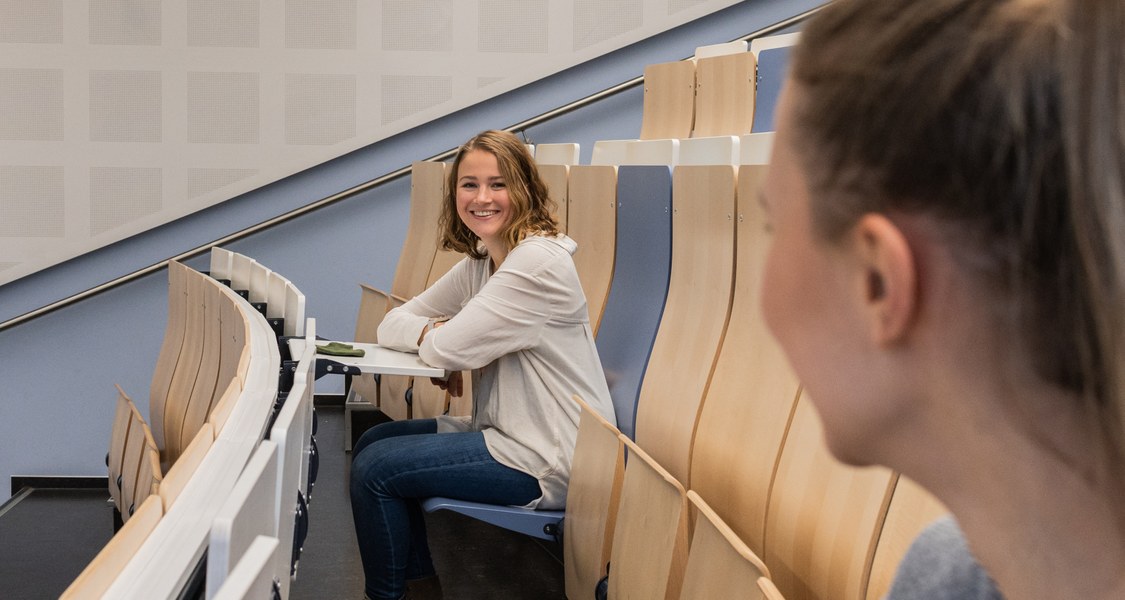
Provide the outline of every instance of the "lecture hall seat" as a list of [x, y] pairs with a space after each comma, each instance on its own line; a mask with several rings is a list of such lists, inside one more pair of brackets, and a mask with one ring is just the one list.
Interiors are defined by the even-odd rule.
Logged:
[[617, 203], [617, 228], [615, 250], [614, 273], [598, 332], [596, 343], [615, 409], [617, 427], [631, 439], [634, 435], [636, 406], [659, 325], [664, 311], [670, 276], [672, 247], [672, 172], [669, 166], [623, 166], [618, 169]]
[[591, 598], [598, 581], [606, 575], [625, 467], [625, 446], [619, 430], [611, 423], [594, 411], [581, 399], [575, 397], [582, 409], [573, 461], [563, 524], [564, 532], [563, 560], [566, 596], [572, 600]]
[[710, 507], [697, 492], [688, 490], [687, 497], [695, 513], [694, 527], [687, 559], [681, 596], [681, 600], [709, 600], [723, 598], [744, 598], [748, 600], [768, 599], [766, 590], [758, 584], [762, 579], [769, 581], [769, 571], [761, 560]]
[[763, 272], [770, 242], [764, 211], [757, 198], [768, 170], [764, 165], [744, 165], [739, 168], [737, 193], [736, 268], [731, 318], [725, 333], [712, 380], [701, 408], [692, 449], [691, 488], [707, 500], [715, 511], [756, 554], [762, 556], [766, 511], [775, 467], [797, 398], [799, 383], [780, 347], [766, 327], [760, 308]]
[[636, 442], [684, 485], [690, 486], [691, 449], [699, 410], [706, 392], [729, 316], [734, 274], [736, 168], [730, 165], [712, 166], [678, 166], [673, 177], [672, 255], [671, 272], [667, 301], [636, 408]]
[[622, 434], [620, 438], [626, 446], [628, 455], [612, 542], [608, 585], [609, 597], [615, 600], [677, 600], [680, 596], [690, 537], [689, 510], [685, 489], [676, 478], [631, 440]]
[[765, 532], [765, 550], [762, 556], [778, 589], [790, 600], [864, 600], [867, 596], [868, 579], [873, 562], [877, 541], [895, 485], [896, 474], [883, 467], [856, 468], [844, 465], [832, 457], [823, 440], [823, 428], [806, 392], [799, 399], [784, 442], [769, 500]]

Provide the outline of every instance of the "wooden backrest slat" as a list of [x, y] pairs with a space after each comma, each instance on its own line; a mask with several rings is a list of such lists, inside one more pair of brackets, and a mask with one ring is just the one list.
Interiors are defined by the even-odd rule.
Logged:
[[735, 250], [735, 167], [725, 166], [682, 166], [675, 169], [673, 183], [672, 263], [668, 297], [637, 404], [636, 441], [679, 480], [690, 486], [691, 449], [698, 413], [707, 389], [729, 315], [733, 285]]

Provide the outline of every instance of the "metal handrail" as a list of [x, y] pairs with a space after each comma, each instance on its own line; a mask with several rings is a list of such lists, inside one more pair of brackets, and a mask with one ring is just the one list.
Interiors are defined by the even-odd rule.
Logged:
[[[0, 323], [0, 332], [164, 269], [172, 261], [183, 261], [210, 251], [213, 247], [225, 245], [347, 199], [409, 174], [411, 170], [409, 165], [296, 209], [292, 210], [127, 274]], [[642, 84], [645, 77], [639, 76], [510, 126], [505, 131], [516, 133], [608, 98]], [[765, 27], [732, 41], [748, 41], [769, 35], [802, 22], [823, 8], [817, 7]], [[443, 161], [453, 157], [457, 151], [457, 147], [425, 159], [431, 161]]]

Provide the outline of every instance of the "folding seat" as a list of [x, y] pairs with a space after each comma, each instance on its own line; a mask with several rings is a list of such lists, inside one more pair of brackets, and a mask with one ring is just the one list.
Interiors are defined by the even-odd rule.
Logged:
[[708, 600], [718, 598], [745, 598], [749, 600], [770, 599], [773, 589], [769, 581], [769, 571], [761, 560], [707, 504], [697, 492], [688, 490], [687, 496], [695, 515], [693, 530], [681, 594], [681, 600]]
[[605, 140], [595, 142], [591, 162], [596, 165], [677, 165], [680, 140], [691, 136], [694, 117], [695, 87], [695, 64], [691, 61], [675, 61], [666, 63], [649, 64], [644, 71], [644, 94], [641, 131], [638, 140]]
[[778, 98], [783, 85], [791, 49], [799, 39], [799, 33], [797, 33], [755, 39], [751, 44], [751, 53], [757, 57], [758, 69], [756, 103], [752, 133], [775, 131], [774, 116]]
[[665, 166], [620, 166], [617, 178], [617, 218], [614, 273], [596, 339], [596, 343], [614, 405], [618, 429], [633, 438], [636, 406], [665, 306], [671, 270], [673, 191], [671, 167]]
[[563, 545], [566, 594], [572, 600], [591, 598], [598, 581], [606, 575], [606, 566], [609, 560], [625, 465], [625, 446], [619, 430], [611, 423], [592, 410], [580, 399], [576, 398], [582, 407], [563, 523], [565, 544]]
[[164, 427], [164, 418], [170, 390], [187, 334], [188, 326], [188, 287], [191, 269], [176, 261], [169, 261], [168, 266], [169, 289], [167, 302], [168, 314], [164, 335], [151, 380], [149, 395], [149, 414], [154, 439], [158, 447], [163, 448], [165, 444]]
[[767, 328], [760, 311], [763, 272], [770, 242], [766, 228], [766, 217], [758, 198], [768, 167], [743, 165], [739, 168], [737, 194], [737, 256], [731, 317], [726, 329], [713, 375], [700, 411], [692, 448], [691, 488], [707, 499], [714, 510], [757, 555], [762, 556], [766, 514], [773, 474], [798, 394], [799, 383], [783, 352]]
[[[410, 217], [406, 235], [390, 291], [384, 294], [394, 301], [386, 306], [389, 311], [393, 302], [403, 303], [424, 290], [438, 249], [439, 238], [438, 223], [444, 191], [447, 163], [432, 161], [417, 161], [412, 164], [411, 181]], [[410, 418], [406, 395], [413, 382], [412, 377], [400, 376], [387, 376], [379, 378], [377, 398], [363, 396], [362, 400], [377, 406], [387, 415], [395, 419]], [[383, 315], [368, 310], [372, 322], [362, 325], [366, 330], [375, 331]], [[358, 391], [371, 389], [371, 382], [360, 385]], [[361, 379], [372, 378], [371, 374], [354, 377]], [[350, 419], [350, 413], [345, 416]]]
[[608, 579], [609, 597], [615, 600], [641, 599], [648, 600], [677, 600], [680, 596], [690, 537], [688, 504], [685, 490], [672, 474], [636, 444], [623, 435], [619, 437], [627, 447], [628, 455], [614, 531]]
[[609, 166], [586, 165], [571, 167], [569, 178], [569, 186], [573, 196], [570, 202], [568, 235], [576, 241], [578, 249], [573, 258], [588, 306], [591, 326], [596, 335], [611, 285], [614, 269], [617, 205], [617, 168]]
[[[211, 278], [200, 278], [204, 317], [201, 323], [204, 335], [201, 357], [196, 379], [185, 407], [180, 425], [180, 433], [174, 438], [179, 440], [181, 445], [174, 458], [170, 453], [169, 457], [174, 461], [207, 420], [211, 410], [229, 382], [220, 383], [219, 379], [222, 350], [223, 325], [222, 316], [224, 305], [230, 302], [221, 291], [222, 284]], [[233, 323], [234, 330], [240, 329], [241, 323]]]
[[165, 470], [174, 462], [190, 438], [186, 440], [182, 438], [182, 428], [194, 387], [203, 361], [206, 326], [205, 304], [206, 278], [194, 269], [186, 268], [182, 271], [186, 280], [186, 327], [182, 344], [165, 400], [161, 409], [149, 412], [154, 418], [160, 414], [163, 422], [154, 425], [154, 429], [159, 428], [163, 433], [161, 464]]

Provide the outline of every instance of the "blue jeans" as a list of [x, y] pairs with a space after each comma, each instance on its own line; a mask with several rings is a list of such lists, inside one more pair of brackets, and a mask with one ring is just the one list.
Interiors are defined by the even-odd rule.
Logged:
[[429, 551], [420, 499], [439, 496], [492, 504], [524, 505], [539, 497], [541, 493], [537, 478], [501, 464], [490, 456], [481, 432], [436, 433], [436, 419], [418, 419], [380, 424], [365, 433], [353, 449], [350, 488], [352, 510], [365, 577], [365, 593], [372, 599], [398, 599], [404, 595], [405, 581], [435, 575]]

